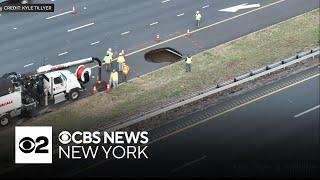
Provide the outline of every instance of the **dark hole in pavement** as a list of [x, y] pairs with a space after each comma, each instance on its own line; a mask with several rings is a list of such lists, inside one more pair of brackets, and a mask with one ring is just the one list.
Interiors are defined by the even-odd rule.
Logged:
[[151, 62], [156, 63], [171, 62], [173, 63], [181, 60], [182, 58], [182, 54], [176, 50], [172, 48], [166, 47], [167, 48], [155, 49], [157, 50], [152, 50], [146, 53], [144, 57], [145, 57], [145, 60]]

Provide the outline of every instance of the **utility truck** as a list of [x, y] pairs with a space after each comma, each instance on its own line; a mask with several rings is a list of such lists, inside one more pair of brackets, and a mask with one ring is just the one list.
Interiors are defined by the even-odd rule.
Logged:
[[[97, 58], [87, 58], [53, 66], [49, 65], [39, 67], [36, 71], [24, 74], [10, 73], [3, 75], [0, 79], [0, 124], [3, 126], [7, 126], [12, 118], [20, 115], [24, 117], [32, 117], [36, 111], [44, 107], [48, 106], [48, 104], [56, 104], [68, 100], [74, 101], [78, 99], [82, 90], [83, 90], [85, 84], [89, 82], [91, 73], [91, 68], [85, 68], [84, 64], [92, 63], [96, 61], [99, 65], [99, 70], [98, 81], [100, 81], [101, 73], [101, 61]], [[67, 68], [78, 66], [78, 67], [75, 73], [70, 72]]]

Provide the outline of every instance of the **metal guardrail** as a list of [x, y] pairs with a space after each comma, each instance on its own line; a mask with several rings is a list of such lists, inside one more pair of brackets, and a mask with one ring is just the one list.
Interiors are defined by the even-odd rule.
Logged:
[[246, 82], [253, 80], [281, 69], [285, 68], [289, 66], [300, 62], [307, 59], [312, 58], [320, 54], [320, 48], [318, 47], [311, 50], [300, 53], [296, 55], [280, 61], [258, 69], [253, 70], [249, 72], [238, 76], [231, 80], [221, 83], [217, 84], [217, 85], [198, 92], [194, 93], [179, 100], [171, 103], [166, 104], [165, 106], [159, 107], [147, 112], [142, 113], [125, 121], [120, 122], [113, 124], [106, 129], [105, 128], [102, 130], [113, 131], [118, 130], [124, 128], [153, 117], [182, 106], [204, 98], [206, 97], [225, 90], [239, 85]]

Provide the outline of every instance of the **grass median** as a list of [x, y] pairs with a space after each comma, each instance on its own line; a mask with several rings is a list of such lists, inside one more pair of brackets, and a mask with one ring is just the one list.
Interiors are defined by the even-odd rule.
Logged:
[[[92, 130], [115, 122], [129, 117], [140, 112], [148, 111], [158, 106], [164, 105], [182, 98], [196, 91], [212, 86], [249, 71], [253, 69], [261, 67], [293, 55], [297, 52], [301, 52], [319, 45], [319, 9], [313, 11], [257, 32], [248, 35], [228, 43], [220, 45], [216, 47], [197, 54], [193, 58], [193, 69], [192, 73], [185, 73], [184, 62], [179, 62], [124, 84], [110, 94], [101, 93], [96, 95], [76, 102], [49, 114], [44, 115], [22, 125], [29, 125], [42, 126], [44, 125], [53, 126], [54, 130], [53, 137], [57, 137], [57, 133], [63, 130]], [[1, 159], [9, 161], [13, 156], [14, 128], [0, 132]], [[7, 153], [12, 151], [12, 156]]]

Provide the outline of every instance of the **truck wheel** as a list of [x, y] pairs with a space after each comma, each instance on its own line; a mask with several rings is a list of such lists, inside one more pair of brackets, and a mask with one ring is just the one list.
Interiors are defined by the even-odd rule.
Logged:
[[3, 127], [8, 125], [10, 121], [10, 119], [8, 115], [5, 115], [0, 117], [0, 123], [2, 127], [3, 125]]
[[79, 98], [80, 94], [79, 95], [79, 90], [75, 89], [74, 89], [70, 91], [69, 94], [69, 99], [75, 101], [73, 100], [77, 100]]

